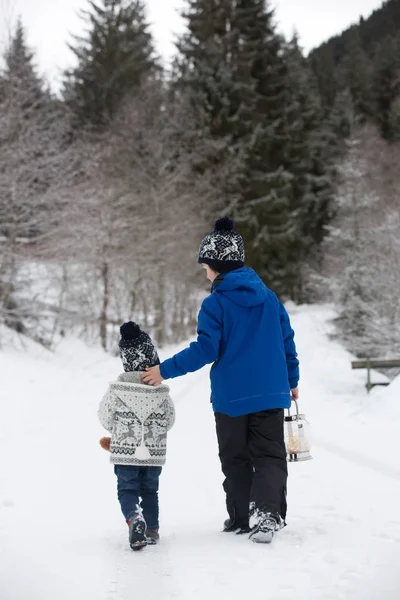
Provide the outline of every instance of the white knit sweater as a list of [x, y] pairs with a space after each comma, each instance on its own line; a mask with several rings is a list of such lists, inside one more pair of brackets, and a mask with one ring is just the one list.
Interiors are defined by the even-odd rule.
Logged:
[[167, 432], [173, 426], [175, 419], [175, 409], [169, 394], [169, 387], [164, 384], [154, 387], [141, 383], [140, 372], [122, 373], [115, 382], [110, 383], [109, 387], [99, 406], [98, 415], [101, 425], [111, 433], [110, 457], [111, 463], [140, 466], [160, 466], [165, 463], [166, 451]]

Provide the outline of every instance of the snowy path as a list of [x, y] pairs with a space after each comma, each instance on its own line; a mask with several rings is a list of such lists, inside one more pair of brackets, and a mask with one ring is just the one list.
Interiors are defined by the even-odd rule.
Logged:
[[161, 506], [162, 544], [133, 555], [127, 546], [127, 532], [117, 504], [113, 471], [97, 441], [103, 432], [96, 420], [96, 408], [107, 383], [119, 370], [119, 361], [76, 342], [65, 342], [54, 356], [36, 348], [23, 355], [10, 350], [0, 353], [1, 372], [0, 397], [3, 418], [0, 433], [0, 600], [129, 600], [138, 597], [148, 600], [237, 600], [249, 597], [273, 600], [398, 600], [400, 596], [400, 501], [400, 467], [390, 445], [395, 429], [380, 416], [383, 429], [377, 436], [371, 398], [366, 400], [363, 374], [349, 371], [347, 353], [336, 343], [327, 341], [326, 310], [315, 307], [292, 311], [303, 367], [302, 408], [311, 420], [315, 434], [314, 461], [290, 465], [288, 526], [269, 548], [253, 544], [245, 538], [219, 533], [225, 514], [212, 411], [209, 404], [208, 374], [204, 371], [173, 382], [173, 395], [177, 408], [177, 422], [169, 437], [168, 461], [161, 478], [160, 502]]

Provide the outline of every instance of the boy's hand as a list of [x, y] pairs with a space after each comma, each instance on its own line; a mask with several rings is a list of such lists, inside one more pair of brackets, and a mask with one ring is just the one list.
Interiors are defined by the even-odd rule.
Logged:
[[299, 389], [298, 387], [296, 388], [291, 389], [291, 397], [292, 401], [300, 399], [299, 398]]
[[142, 374], [141, 378], [142, 382], [153, 386], [156, 386], [161, 384], [163, 380], [163, 378], [160, 373], [160, 369], [159, 365], [156, 365], [156, 366], [149, 368], [146, 369], [146, 373]]

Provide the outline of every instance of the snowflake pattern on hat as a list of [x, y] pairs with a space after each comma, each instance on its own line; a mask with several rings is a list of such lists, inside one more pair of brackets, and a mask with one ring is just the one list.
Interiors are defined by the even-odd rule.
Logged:
[[199, 262], [205, 259], [220, 261], [225, 261], [244, 262], [245, 258], [244, 244], [242, 236], [233, 230], [234, 224], [231, 220], [226, 217], [216, 222], [214, 231], [204, 237], [201, 243], [199, 250]]
[[119, 345], [121, 357], [125, 372], [138, 371], [143, 371], [147, 368], [159, 364], [159, 357], [152, 341], [148, 334], [142, 331], [138, 325], [132, 322], [124, 324], [121, 328], [121, 339]]

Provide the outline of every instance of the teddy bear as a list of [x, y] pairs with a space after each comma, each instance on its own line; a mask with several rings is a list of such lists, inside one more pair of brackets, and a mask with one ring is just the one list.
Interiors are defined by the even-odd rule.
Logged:
[[100, 444], [103, 449], [107, 451], [110, 451], [111, 437], [102, 437], [99, 441]]

